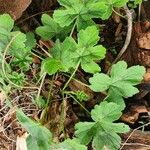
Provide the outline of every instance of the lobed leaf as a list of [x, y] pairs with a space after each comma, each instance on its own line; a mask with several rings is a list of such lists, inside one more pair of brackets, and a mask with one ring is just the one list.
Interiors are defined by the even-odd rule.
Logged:
[[119, 135], [116, 133], [124, 133], [129, 131], [129, 127], [123, 123], [112, 123], [117, 120], [122, 114], [121, 112], [123, 108], [115, 103], [104, 101], [106, 102], [102, 102], [100, 105], [96, 105], [92, 111], [91, 112], [92, 120], [93, 118], [94, 122], [80, 122], [75, 125], [75, 130], [76, 128], [75, 134], [77, 138], [81, 143], [86, 145], [90, 143], [92, 140], [92, 145], [94, 149], [94, 150], [107, 148], [108, 149], [115, 150], [119, 149], [121, 143], [121, 139]]
[[79, 0], [75, 2], [74, 1], [60, 0], [58, 1], [60, 4], [60, 5], [64, 6], [64, 9], [56, 10], [54, 12], [53, 16], [55, 21], [62, 27], [68, 26], [74, 22], [74, 20], [77, 26], [78, 32], [80, 29], [84, 29], [88, 26], [94, 25], [95, 24], [92, 19], [93, 18], [97, 18], [101, 17], [103, 12], [105, 11], [106, 5], [102, 2], [93, 2], [93, 3], [86, 1], [81, 1]]
[[49, 75], [53, 75], [54, 74], [58, 72], [56, 71], [60, 71], [64, 68], [63, 67], [60, 61], [52, 58], [47, 58], [49, 59], [45, 59], [42, 64], [42, 66], [44, 70], [43, 71], [48, 73]]
[[81, 30], [78, 35], [78, 41], [76, 44], [75, 40], [71, 37], [67, 37], [62, 44], [61, 42], [60, 44], [59, 40], [57, 40], [53, 48], [49, 50], [53, 58], [59, 60], [64, 68], [65, 69], [61, 71], [67, 71], [72, 68], [75, 68], [79, 63], [81, 64], [81, 68], [86, 72], [91, 73], [96, 73], [100, 71], [100, 67], [97, 65], [95, 61], [103, 59], [105, 57], [106, 49], [101, 45], [94, 46], [97, 44], [97, 43], [99, 39], [98, 33], [99, 34], [98, 30], [95, 26], [91, 26], [83, 30]]
[[9, 16], [11, 15], [5, 14], [1, 15], [0, 16], [0, 28], [2, 28], [8, 31], [9, 33], [13, 28], [14, 24], [14, 20]]
[[58, 144], [52, 145], [51, 148], [57, 150], [62, 150], [60, 149], [65, 150], [87, 150], [87, 147], [84, 145], [80, 144], [78, 140], [74, 138], [75, 139], [70, 140], [72, 139], [67, 139], [63, 142]]
[[109, 1], [103, 0], [92, 0], [94, 1], [88, 0], [90, 1], [84, 0], [85, 1], [77, 0], [78, 1], [70, 0], [72, 1], [64, 0], [58, 0], [59, 4], [63, 6], [63, 8], [58, 10], [55, 10], [53, 16], [55, 21], [62, 27], [68, 26], [73, 23], [77, 26], [77, 30], [80, 31], [81, 29], [85, 29], [87, 27], [95, 24], [93, 20], [91, 19], [96, 18], [100, 18], [104, 20], [109, 18], [111, 16], [113, 9], [113, 7], [120, 7], [125, 6], [128, 1], [129, 0], [107, 0]]
[[[116, 64], [112, 66], [112, 69], [110, 73], [110, 77], [107, 75], [100, 73], [102, 74], [95, 74], [89, 81], [91, 84], [90, 88], [95, 91], [98, 92], [98, 91], [100, 92], [108, 90], [108, 95], [112, 95], [112, 94], [119, 95], [119, 97], [123, 97], [126, 98], [130, 97], [139, 92], [137, 88], [135, 87], [134, 86], [140, 83], [145, 73], [145, 68], [142, 66], [136, 65], [138, 66], [133, 66], [127, 69], [127, 65], [126, 62], [122, 61], [121, 61]], [[113, 97], [111, 96], [111, 99], [116, 97]]]
[[61, 39], [64, 39], [70, 31], [70, 28], [67, 27], [63, 28], [59, 26], [60, 25], [56, 23], [52, 17], [46, 14], [43, 14], [41, 18], [41, 19], [43, 26], [38, 26], [40, 27], [36, 28], [36, 33], [41, 36], [44, 40], [48, 40], [54, 37]]
[[120, 146], [121, 140], [120, 136], [115, 133], [103, 131], [99, 131], [93, 139], [92, 145], [94, 149], [94, 150], [98, 150], [98, 149], [102, 150], [107, 149], [114, 150], [118, 150]]
[[7, 46], [9, 46], [7, 51], [7, 55], [11, 55], [12, 57], [11, 64], [12, 68], [14, 65], [18, 67], [23, 71], [25, 71], [29, 70], [29, 66], [32, 61], [31, 52], [31, 47], [32, 49], [34, 45], [35, 46], [36, 41], [35, 43], [34, 35], [31, 36], [31, 33], [26, 35], [23, 33], [19, 31], [11, 31], [14, 25], [14, 21], [13, 20], [8, 14], [3, 14], [5, 15], [0, 15], [0, 52], [3, 53]]
[[112, 122], [118, 119], [119, 119], [122, 114], [121, 112], [122, 110], [120, 106], [119, 105], [115, 105], [117, 104], [112, 102], [108, 103], [107, 101], [105, 101], [99, 105], [96, 105], [92, 111], [91, 112], [91, 116], [94, 121], [98, 122], [102, 122], [106, 121], [108, 122]]
[[110, 87], [111, 83], [111, 78], [105, 74], [103, 73], [99, 73], [101, 74], [97, 73], [95, 74], [94, 74], [92, 78], [89, 79], [90, 84], [91, 84], [90, 88], [94, 91], [97, 92], [101, 92], [106, 90]]

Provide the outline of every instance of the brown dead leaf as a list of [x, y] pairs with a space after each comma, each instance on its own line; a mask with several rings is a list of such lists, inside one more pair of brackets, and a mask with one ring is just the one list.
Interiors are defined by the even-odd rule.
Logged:
[[136, 22], [135, 27], [136, 40], [138, 47], [139, 48], [144, 50], [142, 50], [143, 52], [141, 55], [146, 55], [150, 56], [149, 51], [148, 52], [144, 52], [145, 49], [146, 50], [150, 50], [150, 25], [149, 25], [150, 23], [148, 22], [140, 22], [142, 23], [137, 23]]
[[138, 60], [140, 64], [141, 65], [142, 65], [146, 67], [150, 67], [150, 51], [146, 50], [139, 50], [136, 55], [137, 55]]
[[134, 125], [132, 124], [136, 124], [134, 123], [139, 119], [139, 115], [143, 113], [147, 113], [148, 115], [148, 110], [145, 105], [134, 105], [130, 107], [126, 113], [122, 115], [121, 120], [125, 122]]
[[[143, 24], [144, 28], [145, 26], [145, 31], [148, 31], [150, 28], [150, 21], [145, 21]], [[143, 28], [143, 27], [142, 26], [142, 28]]]
[[138, 43], [139, 48], [150, 50], [150, 32], [146, 32], [148, 33], [143, 33], [139, 38], [137, 43]]
[[0, 13], [9, 13], [13, 18], [15, 20], [21, 17], [22, 14], [30, 4], [32, 0], [0, 0]]

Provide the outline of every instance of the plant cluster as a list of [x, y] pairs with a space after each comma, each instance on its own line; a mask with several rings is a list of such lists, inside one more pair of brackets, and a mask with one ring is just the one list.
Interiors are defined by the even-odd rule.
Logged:
[[[91, 122], [80, 122], [75, 125], [75, 134], [73, 139], [65, 139], [64, 142], [58, 143], [54, 143], [52, 133], [45, 127], [27, 117], [21, 110], [17, 109], [17, 118], [20, 123], [29, 133], [27, 140], [27, 146], [29, 150], [35, 149], [38, 150], [60, 149], [71, 150], [87, 150], [87, 145], [91, 143], [93, 149], [98, 150], [108, 149], [113, 150], [119, 149], [121, 143], [121, 139], [118, 133], [124, 133], [129, 131], [129, 127], [123, 123], [117, 123], [116, 121], [120, 118], [125, 107], [124, 98], [131, 97], [140, 91], [135, 86], [140, 83], [145, 72], [145, 68], [138, 65], [127, 68], [127, 63], [124, 61], [120, 61], [112, 66], [112, 68], [109, 74], [101, 73], [101, 69], [99, 66], [98, 62], [105, 58], [106, 50], [102, 45], [98, 44], [100, 39], [98, 26], [93, 19], [109, 19], [115, 6], [119, 8], [125, 6], [129, 0], [57, 0], [62, 8], [55, 10], [52, 17], [46, 14], [43, 14], [41, 19], [42, 25], [36, 29], [36, 32], [42, 39], [47, 40], [51, 39], [56, 42], [53, 47], [49, 49], [49, 57], [43, 60], [41, 67], [41, 74], [47, 74], [51, 76], [61, 72], [66, 72], [71, 74], [70, 77], [61, 90], [62, 100], [65, 95], [69, 94], [77, 99], [78, 103], [89, 100], [87, 96], [83, 91], [72, 92], [66, 91], [66, 89], [69, 83], [73, 78], [80, 66], [83, 71], [88, 73], [92, 76], [89, 80], [90, 85], [88, 87], [95, 92], [105, 92], [106, 94], [104, 101], [94, 107], [91, 112]], [[5, 14], [0, 16], [0, 51], [1, 63], [0, 81], [2, 85], [1, 89], [8, 85], [20, 87], [23, 83], [25, 79], [25, 75], [24, 72], [28, 71], [32, 62], [32, 53], [31, 49], [35, 46], [34, 34], [30, 33], [25, 34], [20, 31], [13, 30], [14, 22], [9, 15]], [[72, 36], [75, 30], [77, 31], [76, 39]], [[48, 107], [48, 103], [45, 107]]]
[[18, 87], [22, 85], [23, 84], [25, 80], [25, 76], [24, 72], [28, 71], [30, 69], [30, 65], [32, 62], [32, 57], [31, 49], [35, 46], [36, 42], [34, 38], [34, 34], [33, 33], [29, 33], [25, 34], [20, 31], [18, 31], [12, 30], [14, 26], [14, 20], [7, 14], [3, 14], [5, 15], [0, 15], [0, 64], [1, 68], [0, 75], [1, 90], [3, 90], [9, 92], [10, 88], [17, 85]]

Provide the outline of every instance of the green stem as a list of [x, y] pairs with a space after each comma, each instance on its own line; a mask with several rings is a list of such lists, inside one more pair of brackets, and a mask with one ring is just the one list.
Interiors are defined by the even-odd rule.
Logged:
[[72, 91], [64, 91], [64, 94], [68, 95], [76, 101], [90, 116], [90, 113], [78, 100], [72, 95], [76, 94]]
[[92, 114], [78, 101], [73, 95], [69, 94], [71, 98], [72, 96], [73, 100], [75, 100], [86, 112], [90, 115]]
[[64, 91], [63, 93], [67, 95], [71, 95], [72, 93], [72, 95], [76, 94], [72, 91]]
[[74, 31], [76, 25], [76, 21], [73, 26], [71, 31], [70, 36], [71, 37]]
[[33, 55], [37, 57], [42, 60], [44, 60], [44, 59], [33, 52], [31, 52], [32, 54]]
[[40, 86], [38, 90], [38, 93], [36, 99], [37, 101], [39, 99], [42, 88], [42, 86], [43, 86], [46, 75], [46, 73], [44, 73], [42, 79]]
[[79, 61], [76, 66], [75, 70], [74, 71], [71, 75], [70, 77], [64, 86], [62, 90], [62, 104], [61, 117], [61, 129], [63, 132], [65, 137], [66, 137], [65, 132], [64, 125], [65, 119], [64, 121], [65, 115], [65, 111], [64, 113], [65, 109], [65, 100], [66, 102], [64, 95], [64, 91], [72, 79], [76, 72], [79, 66], [80, 62], [81, 61]]
[[52, 90], [54, 81], [54, 77], [55, 77], [53, 74], [52, 78], [52, 82], [50, 86], [49, 93], [48, 91], [48, 96], [46, 106], [47, 108], [49, 106], [51, 97]]
[[[72, 80], [73, 80], [84, 86], [89, 88], [89, 85], [78, 80], [73, 77]], [[63, 75], [68, 77], [70, 76], [64, 73], [62, 73]]]
[[70, 77], [64, 86], [62, 90], [63, 91], [64, 91], [72, 79], [76, 72], [79, 66], [80, 62], [80, 60], [76, 66], [75, 70], [74, 71], [71, 75]]
[[50, 88], [48, 92], [48, 95], [46, 105], [43, 111], [42, 112], [40, 119], [41, 124], [44, 124], [46, 119], [44, 118], [47, 118], [49, 106], [51, 98], [51, 94], [53, 86], [54, 80], [54, 76], [55, 78], [54, 74], [52, 78], [52, 84], [51, 82]]
[[31, 50], [36, 53], [41, 57], [44, 56], [42, 57], [47, 57], [42, 53], [37, 50], [33, 49]]
[[107, 100], [107, 99], [109, 96], [106, 92], [106, 96], [103, 100], [103, 101]]
[[112, 7], [112, 11], [119, 16], [123, 18], [125, 18], [125, 16], [124, 16], [119, 13], [113, 8]]

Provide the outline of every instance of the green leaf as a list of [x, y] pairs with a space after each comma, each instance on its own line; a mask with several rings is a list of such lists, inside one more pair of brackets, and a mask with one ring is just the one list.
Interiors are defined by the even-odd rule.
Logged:
[[104, 1], [106, 0], [102, 0], [100, 1], [105, 2], [105, 4], [109, 6], [110, 8], [110, 6], [115, 7], [122, 7], [126, 5], [129, 0], [110, 0]]
[[75, 24], [76, 22], [77, 30], [80, 31], [81, 29], [85, 29], [89, 26], [91, 26], [96, 25], [94, 21], [92, 20], [90, 16], [84, 15], [82, 16], [80, 16], [77, 18]]
[[29, 134], [26, 140], [28, 150], [36, 150], [34, 149], [38, 150], [42, 150], [41, 149], [38, 145], [38, 143], [36, 139], [35, 139], [30, 135]]
[[135, 87], [131, 84], [133, 83], [128, 83], [124, 81], [122, 81], [118, 82], [120, 81], [113, 83], [112, 87], [110, 88], [108, 93], [112, 92], [112, 93], [116, 92], [116, 94], [117, 94], [124, 97], [125, 98], [131, 97], [139, 92], [139, 90]]
[[12, 71], [9, 75], [8, 73], [8, 78], [14, 83], [18, 85], [23, 85], [24, 81], [25, 81], [25, 77], [24, 73], [18, 73], [13, 71], [13, 73]]
[[113, 5], [113, 7], [122, 7], [126, 5], [129, 0], [114, 0]]
[[63, 6], [68, 8], [71, 7], [75, 7], [73, 6], [77, 3], [81, 3], [81, 1], [79, 0], [72, 0], [68, 1], [64, 0], [58, 0], [59, 3]]
[[100, 17], [104, 20], [107, 19], [111, 16], [113, 9], [113, 7], [115, 7], [119, 8], [125, 6], [129, 0], [106, 0], [108, 1], [104, 0], [101, 0], [101, 2], [105, 2], [104, 3], [107, 7], [106, 6], [105, 11], [106, 12], [102, 13], [102, 17]]
[[81, 67], [85, 72], [92, 73], [96, 73], [101, 71], [101, 69], [97, 63], [96, 65], [96, 63], [92, 61], [87, 63], [83, 63], [82, 62]]
[[46, 101], [42, 96], [38, 96], [40, 97], [36, 98], [36, 102], [37, 106], [41, 109], [44, 109], [46, 106]]
[[77, 138], [81, 143], [86, 145], [90, 142], [92, 141], [92, 145], [94, 149], [95, 150], [100, 149], [102, 150], [106, 148], [108, 149], [115, 150], [119, 149], [121, 143], [121, 139], [119, 135], [116, 133], [124, 133], [129, 131], [129, 127], [123, 123], [112, 123], [115, 121], [122, 115], [121, 110], [122, 112], [122, 107], [112, 102], [108, 103], [106, 100], [104, 103], [103, 101], [100, 105], [96, 105], [92, 111], [91, 112], [92, 120], [93, 118], [94, 122], [80, 122], [75, 125], [75, 130], [76, 128], [75, 134]]
[[126, 62], [122, 61], [121, 61], [116, 64], [112, 66], [112, 69], [110, 73], [110, 77], [107, 75], [100, 73], [102, 74], [97, 74], [95, 75], [89, 80], [91, 84], [90, 88], [95, 91], [98, 92], [98, 91], [100, 92], [108, 90], [108, 94], [110, 95], [111, 94], [120, 95], [118, 96], [126, 98], [130, 97], [139, 92], [137, 88], [135, 87], [134, 86], [140, 83], [143, 78], [143, 77], [145, 73], [145, 68], [141, 66], [137, 65], [138, 66], [133, 66], [127, 69], [127, 65]]
[[[27, 142], [28, 146], [27, 144], [28, 149], [33, 150], [37, 147], [38, 147], [38, 150], [44, 149], [45, 150], [49, 149], [51, 144], [52, 144], [52, 135], [50, 131], [46, 128], [38, 123], [35, 122], [26, 116], [22, 111], [18, 109], [17, 112], [17, 118], [20, 123], [30, 134], [28, 138], [27, 137]], [[35, 144], [35, 148], [34, 146]]]
[[51, 48], [50, 52], [54, 58], [60, 60], [64, 67], [65, 68], [64, 71], [68, 71], [71, 68], [75, 68], [80, 61], [81, 65], [81, 68], [86, 72], [91, 73], [95, 73], [100, 71], [101, 70], [100, 67], [94, 62], [102, 59], [105, 57], [106, 49], [101, 45], [94, 46], [97, 44], [97, 43], [99, 39], [98, 33], [99, 34], [98, 30], [95, 26], [91, 26], [83, 30], [81, 30], [78, 35], [78, 43], [74, 42], [76, 41], [71, 37], [67, 37], [63, 43], [61, 43], [58, 41], [56, 41], [56, 43], [52, 49]]
[[80, 122], [75, 125], [75, 130], [76, 128], [75, 134], [77, 138], [78, 140], [79, 138], [79, 140], [82, 144], [87, 145], [90, 141], [91, 143], [91, 141], [93, 137], [96, 133], [97, 132], [96, 127], [97, 127], [94, 122]]
[[64, 9], [56, 10], [54, 12], [54, 16], [53, 14], [54, 19], [61, 27], [68, 26], [74, 22], [74, 20], [77, 26], [78, 32], [80, 29], [84, 29], [88, 26], [94, 25], [95, 24], [92, 19], [93, 18], [101, 18], [102, 15], [107, 7], [104, 3], [105, 2], [99, 2], [93, 1], [93, 4], [92, 2], [84, 1], [79, 1], [81, 0], [76, 1], [70, 0], [72, 1], [63, 0], [59, 0], [60, 5], [64, 6]]
[[104, 121], [111, 122], [116, 120], [119, 119], [122, 114], [121, 111], [121, 107], [112, 102], [109, 103], [105, 101], [99, 105], [96, 105], [92, 111], [91, 112], [91, 116], [94, 121], [101, 122], [102, 120], [102, 122]]
[[26, 39], [25, 43], [26, 47], [30, 50], [34, 47], [36, 46], [36, 40], [34, 34], [32, 32], [28, 32], [27, 34], [26, 32]]
[[14, 24], [14, 20], [9, 16], [11, 15], [5, 14], [1, 15], [0, 16], [0, 28], [4, 28], [6, 30], [10, 32], [13, 28]]
[[[134, 66], [131, 67], [127, 69], [127, 65], [126, 62], [122, 61], [118, 62], [118, 63], [113, 65], [111, 71], [111, 73], [110, 74], [113, 80], [114, 83], [115, 81], [121, 79], [119, 80], [123, 79], [127, 82], [129, 83], [133, 83], [131, 84], [136, 85], [140, 83], [143, 78], [143, 76], [145, 72], [145, 68], [141, 66], [138, 65]], [[120, 79], [119, 77], [120, 75]]]
[[63, 66], [64, 70], [64, 72], [68, 71], [70, 68], [74, 68], [76, 64], [74, 63], [77, 63], [73, 61], [72, 56], [72, 51], [76, 49], [76, 44], [73, 38], [69, 37], [68, 37], [64, 40], [63, 44], [62, 42], [61, 44], [59, 40], [57, 40], [54, 46], [50, 51], [50, 52], [54, 59], [59, 60]]
[[44, 60], [42, 64], [42, 66], [44, 70], [43, 71], [48, 73], [49, 75], [53, 75], [54, 74], [58, 72], [56, 71], [60, 71], [64, 68], [63, 67], [60, 61], [52, 58], [48, 58]]
[[100, 38], [99, 35], [99, 30], [95, 27], [97, 26], [93, 26], [86, 28], [86, 30], [81, 30], [78, 34], [78, 44], [82, 47], [87, 47], [96, 45]]
[[30, 65], [32, 61], [31, 53], [31, 49], [34, 45], [35, 47], [36, 42], [34, 38], [34, 35], [30, 33], [27, 33], [27, 35], [24, 34], [19, 31], [15, 31], [13, 32], [11, 31], [14, 25], [14, 21], [13, 20], [8, 14], [3, 14], [5, 15], [0, 15], [0, 51], [2, 54], [8, 45], [7, 54], [7, 55], [12, 57], [10, 66], [13, 68], [19, 67], [21, 70], [22, 71], [28, 71], [29, 69], [29, 65]]
[[142, 0], [134, 0], [134, 5], [137, 5], [142, 3]]
[[81, 102], [84, 101], [88, 101], [89, 100], [89, 96], [85, 93], [83, 92], [85, 91], [76, 91], [75, 90], [74, 95], [77, 97], [75, 98]]
[[107, 98], [106, 97], [107, 102], [113, 102], [117, 104], [123, 109], [125, 108], [125, 103], [123, 98], [121, 97], [123, 96], [121, 96], [116, 93], [115, 92], [111, 93], [113, 91], [109, 92], [109, 94]]
[[121, 133], [125, 133], [129, 131], [129, 127], [123, 123], [116, 123], [102, 122], [101, 127], [102, 125], [103, 129], [108, 129], [106, 130], [110, 132]]
[[105, 1], [100, 1], [91, 3], [88, 7], [89, 7], [89, 10], [88, 11], [90, 12], [89, 16], [90, 14], [91, 18], [100, 18], [104, 20], [109, 18], [111, 16], [112, 12], [112, 6], [110, 5]]
[[19, 48], [22, 49], [25, 47], [26, 37], [26, 35], [25, 34], [18, 31], [13, 32], [11, 34], [13, 35], [11, 36], [15, 38], [12, 42], [11, 46], [12, 50], [11, 52], [13, 53], [13, 50], [17, 51]]
[[[34, 38], [33, 37], [33, 33], [31, 37], [31, 33], [26, 35], [25, 34], [20, 32], [20, 31], [12, 31], [14, 24], [14, 20], [7, 14], [2, 14], [4, 15], [0, 15], [0, 66], [2, 66], [2, 62], [3, 58], [2, 57], [4, 52], [8, 59], [7, 60], [5, 63], [5, 72], [7, 76], [11, 81], [18, 85], [23, 85], [24, 79], [25, 79], [23, 71], [27, 71], [29, 70], [29, 66], [32, 62], [31, 51], [32, 46], [36, 43]], [[3, 71], [1, 71], [0, 74], [3, 78], [3, 83], [1, 87], [2, 89], [7, 87], [8, 81], [5, 77], [6, 77], [4, 74], [3, 76]], [[16, 71], [13, 70], [19, 70], [19, 73]], [[9, 89], [10, 91], [10, 86]], [[34, 40], [34, 44], [33, 42]]]
[[93, 140], [92, 147], [93, 145], [94, 150], [99, 150], [97, 149], [103, 150], [107, 149], [114, 150], [118, 150], [120, 146], [121, 140], [121, 138], [116, 133], [112, 133], [111, 131], [111, 133], [104, 131], [99, 131], [96, 135]]
[[59, 144], [53, 146], [50, 148], [57, 150], [61, 150], [59, 149], [66, 150], [87, 150], [87, 147], [85, 145], [81, 145], [77, 139], [71, 139], [73, 140], [69, 139], [66, 139], [65, 141]]
[[71, 29], [67, 27], [63, 28], [59, 26], [60, 25], [56, 23], [53, 18], [50, 18], [52, 17], [46, 14], [43, 14], [41, 18], [41, 19], [43, 26], [41, 26], [37, 28], [36, 29], [36, 33], [41, 36], [44, 40], [48, 40], [54, 37], [61, 39], [64, 39], [70, 31]]
[[91, 84], [90, 88], [96, 92], [101, 92], [106, 90], [110, 87], [111, 83], [111, 78], [105, 74], [103, 73], [98, 74], [100, 73], [95, 73], [93, 77], [89, 79], [90, 84]]
[[58, 26], [56, 22], [48, 15], [47, 14], [43, 14], [41, 18], [41, 19], [43, 26], [41, 26], [37, 28], [36, 29], [36, 33], [42, 37], [42, 38], [47, 40], [50, 39], [56, 35], [54, 34], [58, 32], [57, 31]]
[[58, 10], [55, 10], [53, 15], [54, 19], [61, 27], [68, 26], [73, 23], [75, 23], [77, 27], [77, 30], [80, 31], [81, 29], [85, 29], [87, 27], [95, 24], [93, 20], [91, 19], [96, 18], [100, 18], [104, 20], [109, 18], [110, 17], [112, 13], [113, 7], [120, 7], [125, 6], [128, 1], [129, 0], [107, 0], [109, 1], [103, 0], [92, 0], [94, 1], [88, 0], [81, 1], [81, 0], [74, 1], [74, 0], [69, 1], [67, 0], [58, 0], [59, 4], [63, 6], [63, 8]]
[[53, 16], [54, 20], [62, 27], [68, 26], [73, 23], [73, 22], [76, 18], [76, 14], [73, 13], [76, 13], [72, 10], [70, 9], [68, 10], [55, 10]]
[[9, 50], [11, 55], [14, 56], [12, 63], [13, 67], [15, 64], [15, 66], [19, 66], [22, 70], [23, 71], [27, 71], [29, 70], [29, 66], [32, 62], [31, 51], [31, 49], [34, 43], [32, 42], [35, 42], [34, 39], [29, 39], [32, 41], [28, 42], [25, 34], [18, 31], [14, 31], [16, 32], [11, 32], [12, 38], [15, 37], [15, 38], [12, 42], [11, 46]]
[[[29, 69], [29, 65], [32, 63], [31, 50], [31, 49], [33, 45], [33, 37], [31, 40], [31, 36], [28, 35], [30, 34], [24, 35], [26, 34], [19, 32], [21, 31], [12, 31], [14, 24], [14, 20], [7, 14], [2, 14], [4, 15], [0, 15], [0, 61], [0, 66], [2, 66], [2, 62], [3, 58], [2, 57], [4, 52], [7, 54], [5, 54], [9, 59], [5, 63], [5, 73], [9, 79], [10, 80], [16, 84], [19, 85], [23, 85], [25, 78], [24, 73], [22, 72], [30, 70]], [[3, 83], [1, 84], [1, 88], [8, 92], [10, 91], [11, 87], [9, 84], [9, 86], [7, 85], [9, 81], [3, 73], [1, 70], [0, 75], [3, 79]], [[6, 90], [6, 88], [9, 89], [9, 90]], [[35, 41], [34, 39], [34, 43], [35, 45]], [[18, 71], [19, 69], [19, 74], [17, 71]], [[13, 69], [18, 70], [16, 71]]]

